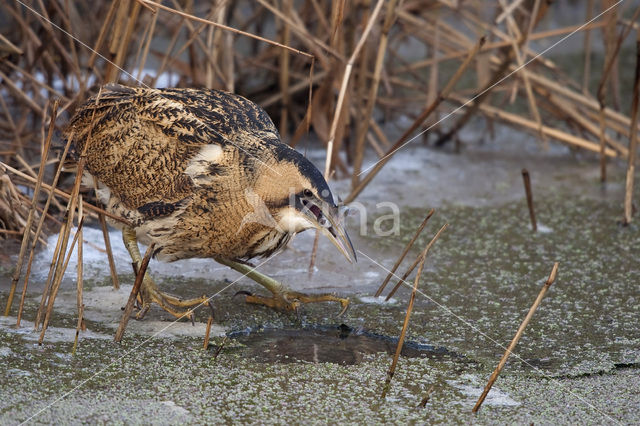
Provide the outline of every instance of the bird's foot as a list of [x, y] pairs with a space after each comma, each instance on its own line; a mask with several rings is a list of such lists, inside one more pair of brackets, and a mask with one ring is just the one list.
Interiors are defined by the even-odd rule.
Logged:
[[342, 309], [338, 316], [341, 316], [347, 309], [350, 302], [348, 298], [340, 298], [332, 294], [308, 294], [286, 290], [281, 292], [275, 293], [270, 297], [261, 296], [245, 291], [241, 291], [235, 294], [245, 295], [245, 302], [253, 304], [257, 304], [284, 311], [292, 311], [297, 312], [301, 304], [320, 302], [340, 302]]
[[140, 320], [144, 317], [153, 303], [157, 304], [170, 314], [177, 318], [187, 317], [194, 323], [194, 316], [193, 309], [182, 309], [185, 308], [193, 308], [203, 304], [207, 304], [208, 298], [206, 295], [196, 298], [184, 300], [160, 291], [152, 279], [145, 277], [142, 284], [139, 295], [140, 309], [136, 315], [136, 319]]

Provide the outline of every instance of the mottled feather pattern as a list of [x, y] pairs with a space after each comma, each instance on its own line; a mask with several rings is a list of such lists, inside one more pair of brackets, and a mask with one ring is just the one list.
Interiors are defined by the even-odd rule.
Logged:
[[148, 89], [109, 85], [79, 108], [65, 132], [66, 136], [72, 138], [74, 152], [81, 153], [86, 146], [87, 171], [111, 191], [107, 210], [133, 221], [138, 240], [147, 244], [155, 242], [157, 246], [156, 254], [161, 259], [169, 261], [187, 257], [224, 257], [232, 259], [244, 259], [271, 254], [285, 246], [292, 235], [263, 223], [244, 221], [256, 208], [246, 191], [254, 191], [267, 206], [287, 205], [287, 187], [299, 189], [301, 170], [317, 186], [319, 194], [328, 188], [319, 171], [298, 152], [281, 143], [276, 128], [264, 110], [245, 98], [221, 91], [198, 89]]

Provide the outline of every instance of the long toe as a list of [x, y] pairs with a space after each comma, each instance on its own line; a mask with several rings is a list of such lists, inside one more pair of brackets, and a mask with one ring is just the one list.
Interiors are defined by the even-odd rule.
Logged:
[[331, 294], [308, 294], [290, 291], [283, 292], [274, 294], [272, 297], [265, 297], [246, 292], [240, 293], [245, 295], [245, 301], [248, 303], [261, 305], [280, 310], [287, 311], [297, 311], [301, 304], [324, 302], [336, 302], [340, 303], [342, 308], [339, 316], [345, 312], [350, 303], [348, 298], [340, 298]]
[[208, 298], [204, 295], [197, 298], [184, 300], [160, 291], [154, 281], [149, 277], [145, 277], [140, 293], [142, 300], [142, 308], [136, 316], [136, 319], [142, 319], [149, 309], [152, 303], [159, 305], [163, 309], [172, 315], [177, 318], [181, 318], [185, 317], [194, 322], [195, 317], [192, 309], [208, 302]]

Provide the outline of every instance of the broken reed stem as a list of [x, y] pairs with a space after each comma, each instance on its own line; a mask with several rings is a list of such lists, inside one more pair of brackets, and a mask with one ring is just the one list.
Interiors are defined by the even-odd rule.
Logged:
[[203, 347], [204, 350], [207, 350], [209, 345], [209, 340], [211, 327], [213, 323], [214, 319], [215, 316], [213, 307], [212, 307], [210, 299], [208, 299], [203, 302], [204, 305], [209, 307], [210, 311], [210, 315], [207, 323]]
[[517, 344], [525, 329], [550, 286], [555, 281], [559, 264], [557, 261], [553, 266], [550, 274], [547, 280], [543, 286], [525, 318], [522, 322], [510, 344], [507, 348], [498, 365], [490, 377], [489, 380], [482, 393], [472, 410], [475, 414], [479, 409], [504, 366], [510, 354]]
[[[154, 12], [151, 20], [148, 25], [147, 30], [146, 38], [142, 44], [142, 52], [139, 61], [138, 72], [135, 79], [139, 80], [143, 78], [142, 73], [147, 60], [150, 47], [152, 41], [155, 28], [157, 22], [158, 14]], [[146, 8], [150, 6], [143, 4]]]
[[424, 229], [428, 221], [434, 213], [436, 211], [432, 208], [414, 234], [412, 238], [406, 246], [401, 254], [392, 268], [389, 272], [385, 279], [376, 292], [374, 297], [379, 297], [382, 292], [394, 274], [397, 269], [404, 259], [406, 255]]
[[533, 232], [537, 232], [537, 226], [535, 214], [534, 209], [532, 191], [531, 187], [530, 176], [528, 170], [523, 168], [522, 171], [522, 175], [524, 183], [527, 201], [530, 217]]
[[431, 385], [424, 396], [419, 404], [419, 407], [424, 408], [426, 407], [426, 405], [429, 400], [431, 395], [435, 389], [435, 385]]
[[[17, 286], [19, 280], [21, 275], [24, 259], [29, 241], [32, 226], [36, 211], [36, 207], [44, 175], [45, 167], [55, 126], [55, 121], [57, 116], [58, 102], [57, 100], [53, 102], [51, 117], [45, 142], [41, 157], [40, 168], [39, 168], [28, 216], [25, 226], [16, 268], [13, 275], [9, 294], [4, 314], [5, 317], [9, 315]], [[37, 236], [34, 236], [35, 241], [37, 241]]]
[[408, 327], [411, 314], [413, 307], [420, 277], [421, 276], [426, 258], [426, 256], [420, 256], [420, 261], [414, 283], [407, 309], [403, 325], [396, 349], [393, 359], [386, 378], [385, 383], [381, 397], [385, 398], [390, 387], [391, 381], [394, 375], [398, 360], [401, 352]]
[[389, 301], [398, 289], [402, 283], [404, 283], [406, 279], [411, 273], [422, 259], [426, 257], [430, 249], [440, 236], [443, 231], [448, 227], [448, 223], [443, 225], [440, 229], [435, 235], [423, 251], [416, 259], [396, 285], [387, 296], [384, 301]]
[[117, 82], [118, 77], [121, 69], [124, 66], [126, 58], [125, 56], [130, 45], [131, 37], [136, 23], [138, 19], [139, 12], [141, 7], [139, 2], [134, 2], [126, 18], [127, 25], [126, 26], [124, 36], [120, 38], [120, 43], [114, 61], [115, 67], [109, 62], [105, 78], [105, 82]]
[[80, 225], [84, 220], [84, 215], [82, 207], [82, 197], [80, 194], [79, 198], [78, 209], [78, 228], [76, 232], [78, 236], [79, 241], [77, 249], [77, 305], [79, 318], [80, 318], [81, 308], [83, 304], [83, 229]]
[[78, 318], [75, 335], [74, 343], [72, 351], [72, 355], [75, 355], [78, 343], [80, 330], [83, 324], [83, 312], [84, 308], [83, 299], [83, 229], [80, 225], [84, 219], [84, 215], [82, 207], [82, 196], [79, 194], [78, 213], [78, 227], [76, 234], [79, 240], [77, 251], [77, 300]]
[[[537, 86], [536, 91], [550, 103], [556, 110], [551, 112], [557, 114], [557, 109], [558, 110], [565, 114], [585, 130], [599, 139], [601, 136], [601, 131], [599, 125], [599, 119], [597, 124], [581, 111], [573, 105], [560, 97], [553, 95], [547, 89]], [[613, 139], [605, 134], [604, 137], [607, 144], [618, 152], [621, 156], [626, 157], [628, 154], [628, 149], [619, 142]], [[617, 123], [608, 122], [609, 127], [613, 128], [617, 127]], [[626, 136], [627, 129], [624, 132]]]
[[91, 55], [87, 63], [87, 67], [92, 70], [98, 54], [104, 41], [108, 27], [115, 13], [115, 9], [119, 2], [118, 0], [112, 0], [111, 4], [105, 18], [101, 28], [96, 42], [93, 49], [91, 49]]
[[[36, 327], [40, 324], [40, 320], [42, 320], [43, 327], [41, 335], [41, 339], [43, 339], [47, 321], [47, 317], [49, 317], [53, 307], [53, 303], [55, 299], [55, 290], [58, 280], [62, 281], [62, 276], [64, 272], [62, 268], [64, 259], [66, 252], [76, 206], [78, 192], [77, 194], [74, 187], [74, 196], [70, 197], [65, 215], [67, 219], [61, 228], [59, 233], [58, 240], [50, 268], [49, 273], [43, 294], [43, 298], [39, 309], [37, 315]], [[45, 296], [48, 296], [47, 311], [47, 315], [43, 317], [44, 312]], [[77, 184], [79, 188], [79, 179], [76, 177]]]
[[604, 110], [605, 106], [604, 101], [601, 105], [599, 113], [599, 154], [600, 176], [600, 180], [602, 183], [606, 182], [606, 175], [607, 159], [605, 154], [606, 144], [606, 128], [605, 115]]
[[632, 219], [632, 202], [635, 172], [635, 168], [637, 145], [637, 127], [639, 112], [640, 82], [640, 31], [637, 31], [636, 48], [636, 62], [635, 77], [633, 89], [633, 95], [631, 111], [631, 122], [628, 161], [625, 189], [624, 210], [624, 215], [623, 224], [628, 225]]
[[[30, 277], [31, 268], [35, 253], [35, 249], [37, 244], [37, 240], [42, 230], [47, 212], [54, 196], [54, 191], [49, 191], [36, 232], [34, 239], [31, 245], [27, 269], [25, 274], [23, 287], [17, 319], [16, 327], [20, 326], [28, 284]], [[70, 146], [71, 140], [70, 138], [66, 144], [59, 162], [51, 187], [54, 188], [56, 187]], [[43, 292], [43, 300], [44, 302], [46, 288]], [[56, 245], [56, 252], [58, 249], [60, 240]], [[47, 283], [51, 278], [49, 276]], [[43, 306], [43, 302], [41, 302], [41, 306]], [[33, 325], [37, 324], [35, 321]]]
[[213, 357], [213, 360], [216, 360], [219, 355], [223, 349], [228, 339], [226, 335], [225, 335], [221, 344], [216, 351]]
[[[512, 50], [515, 57], [518, 68], [523, 69], [526, 56], [526, 52], [524, 59], [520, 49], [524, 43], [526, 51], [526, 39], [528, 36], [528, 32], [523, 34], [519, 32], [518, 26], [512, 14], [513, 11], [507, 14], [507, 24], [508, 29], [511, 34]], [[526, 73], [520, 72], [520, 77], [523, 81], [525, 87], [525, 91], [527, 95], [528, 103], [530, 112], [538, 126], [538, 136], [543, 143], [544, 148], [548, 149], [548, 142], [541, 130], [542, 126], [542, 122], [530, 81]], [[530, 20], [530, 24], [533, 25], [535, 20], [535, 15], [532, 14]], [[499, 3], [504, 5], [504, 1]]]
[[134, 304], [138, 294], [149, 262], [152, 254], [155, 247], [155, 243], [152, 243], [147, 249], [143, 259], [137, 271], [135, 281], [127, 302], [124, 309], [123, 315], [115, 334], [114, 339], [115, 343], [120, 343], [124, 334], [129, 319], [133, 310]]
[[415, 119], [413, 123], [394, 144], [387, 152], [385, 156], [377, 162], [369, 172], [351, 192], [344, 202], [346, 204], [352, 202], [369, 183], [382, 168], [402, 146], [404, 146], [411, 135], [440, 104], [449, 94], [468, 67], [486, 40], [486, 37], [481, 37], [476, 44], [470, 51], [466, 58], [434, 101], [424, 109], [420, 115]]
[[72, 351], [72, 356], [74, 356], [76, 352], [79, 339], [79, 333], [84, 323], [83, 317], [84, 311], [84, 304], [80, 306], [80, 307], [78, 319]]
[[209, 345], [211, 327], [214, 320], [213, 317], [210, 316], [207, 322], [204, 340], [203, 347], [204, 350], [207, 350]]

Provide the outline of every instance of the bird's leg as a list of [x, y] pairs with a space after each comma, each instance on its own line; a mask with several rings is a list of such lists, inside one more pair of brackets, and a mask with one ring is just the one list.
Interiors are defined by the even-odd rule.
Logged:
[[340, 298], [332, 294], [308, 294], [292, 291], [278, 281], [270, 277], [255, 270], [255, 268], [249, 265], [221, 258], [215, 258], [216, 261], [229, 267], [241, 273], [263, 286], [274, 295], [271, 297], [266, 297], [250, 294], [246, 295], [245, 302], [250, 303], [264, 305], [273, 308], [288, 311], [296, 311], [300, 305], [305, 303], [335, 301], [340, 303], [342, 307], [341, 315], [345, 312], [349, 304], [349, 298]]
[[[182, 310], [179, 308], [190, 308], [200, 305], [209, 299], [204, 295], [198, 298], [183, 300], [160, 291], [147, 270], [144, 275], [139, 294], [142, 301], [142, 307], [135, 317], [138, 319], [142, 319], [150, 307], [151, 303], [156, 303], [169, 313], [178, 318], [185, 316], [189, 317], [193, 322], [193, 313], [192, 309]], [[126, 227], [122, 230], [124, 244], [137, 268], [143, 263], [137, 242], [135, 231], [132, 228]]]

